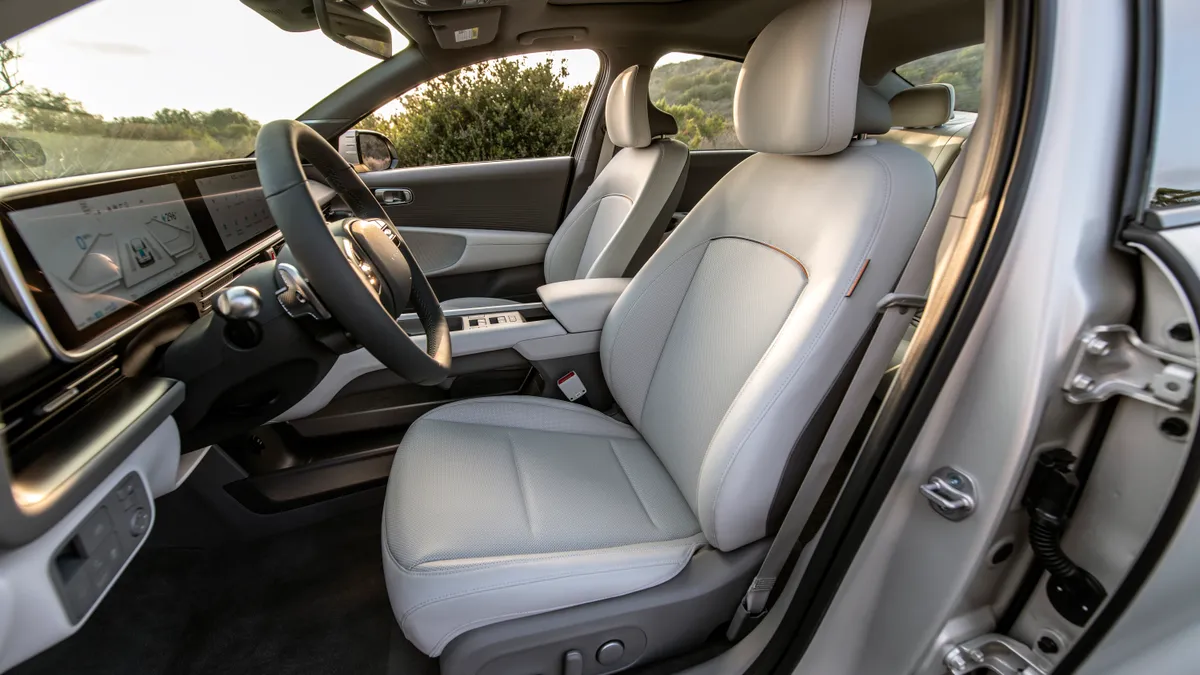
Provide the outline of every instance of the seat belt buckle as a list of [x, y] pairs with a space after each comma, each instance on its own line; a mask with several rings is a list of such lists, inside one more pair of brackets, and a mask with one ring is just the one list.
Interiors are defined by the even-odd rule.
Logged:
[[573, 402], [586, 395], [587, 389], [583, 384], [581, 379], [573, 370], [564, 375], [557, 380], [557, 385], [560, 390], [566, 396], [567, 400]]

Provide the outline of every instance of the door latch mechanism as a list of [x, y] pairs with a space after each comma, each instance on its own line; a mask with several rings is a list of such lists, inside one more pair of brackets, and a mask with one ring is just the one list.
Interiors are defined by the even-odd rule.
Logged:
[[972, 479], [964, 473], [949, 467], [944, 467], [934, 472], [927, 481], [919, 487], [920, 492], [929, 502], [935, 512], [951, 521], [961, 521], [972, 513], [976, 505], [975, 488]]
[[1133, 328], [1125, 325], [1108, 325], [1089, 328], [1080, 337], [1063, 385], [1066, 399], [1071, 403], [1082, 404], [1099, 402], [1116, 395], [1122, 395], [1176, 412], [1192, 396], [1197, 367], [1194, 361], [1171, 353], [1142, 341]]
[[982, 670], [1001, 675], [1046, 675], [1052, 667], [1044, 658], [1025, 645], [1009, 637], [997, 634], [985, 634], [953, 647], [942, 660], [951, 675], [964, 675]]

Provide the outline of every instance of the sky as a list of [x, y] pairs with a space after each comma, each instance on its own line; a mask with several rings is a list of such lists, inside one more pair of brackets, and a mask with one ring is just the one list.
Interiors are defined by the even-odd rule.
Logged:
[[[150, 114], [165, 107], [204, 111], [227, 107], [239, 110], [262, 122], [280, 118], [295, 118], [335, 89], [380, 61], [336, 44], [317, 31], [288, 34], [236, 0], [97, 0], [9, 41], [20, 52], [19, 75], [27, 87], [40, 87], [63, 93], [82, 102], [87, 111], [109, 118]], [[600, 64], [596, 54], [585, 49], [556, 53], [567, 62], [567, 85], [593, 83]], [[393, 48], [396, 53], [409, 44], [403, 36], [393, 30]], [[680, 60], [685, 55], [669, 55], [664, 61]]]
[[[287, 33], [236, 0], [97, 0], [9, 41], [22, 53], [18, 73], [27, 86], [49, 88], [81, 101], [88, 111], [108, 117], [146, 115], [164, 107], [209, 110], [226, 107], [238, 109], [260, 121], [296, 117], [333, 90], [380, 61], [336, 44], [319, 32]], [[393, 50], [398, 51], [408, 43], [403, 36], [393, 33]], [[303, 68], [293, 67], [300, 60]]]

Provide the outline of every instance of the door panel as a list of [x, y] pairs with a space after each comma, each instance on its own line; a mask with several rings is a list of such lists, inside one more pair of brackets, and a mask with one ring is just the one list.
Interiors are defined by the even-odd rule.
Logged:
[[536, 289], [545, 282], [542, 267], [547, 246], [559, 224], [573, 165], [572, 157], [555, 157], [407, 168], [365, 173], [360, 176], [372, 190], [392, 189], [403, 195], [407, 203], [385, 206], [386, 211], [404, 235], [441, 301], [464, 297], [494, 297], [522, 300], [536, 298]]
[[434, 277], [502, 269], [542, 263], [552, 235], [547, 233], [527, 232], [512, 230], [488, 230], [465, 228], [430, 228], [402, 226], [398, 228], [427, 276]]
[[398, 169], [365, 173], [360, 176], [371, 189], [403, 188], [411, 191], [411, 203], [384, 207], [395, 224], [402, 227], [507, 230], [552, 234], [559, 224], [573, 161], [572, 157], [552, 157]]
[[755, 152], [748, 150], [702, 150], [692, 152], [685, 186], [676, 211], [687, 212], [722, 178], [732, 169]]

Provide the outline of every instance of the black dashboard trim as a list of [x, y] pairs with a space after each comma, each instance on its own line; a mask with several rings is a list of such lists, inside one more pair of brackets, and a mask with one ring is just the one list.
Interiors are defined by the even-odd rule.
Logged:
[[[167, 421], [184, 400], [185, 386], [181, 382], [164, 378], [141, 378], [126, 381], [107, 395], [37, 442], [46, 449], [29, 469], [16, 476], [12, 475], [7, 462], [0, 461], [0, 532], [0, 549], [20, 547], [34, 540], [62, 519], [101, 483], [153, 432]], [[33, 504], [18, 504], [17, 491], [32, 483], [40, 486], [47, 496]], [[81, 465], [65, 479], [48, 486], [46, 478], [62, 471], [65, 463]], [[0, 436], [0, 454], [7, 452]]]

